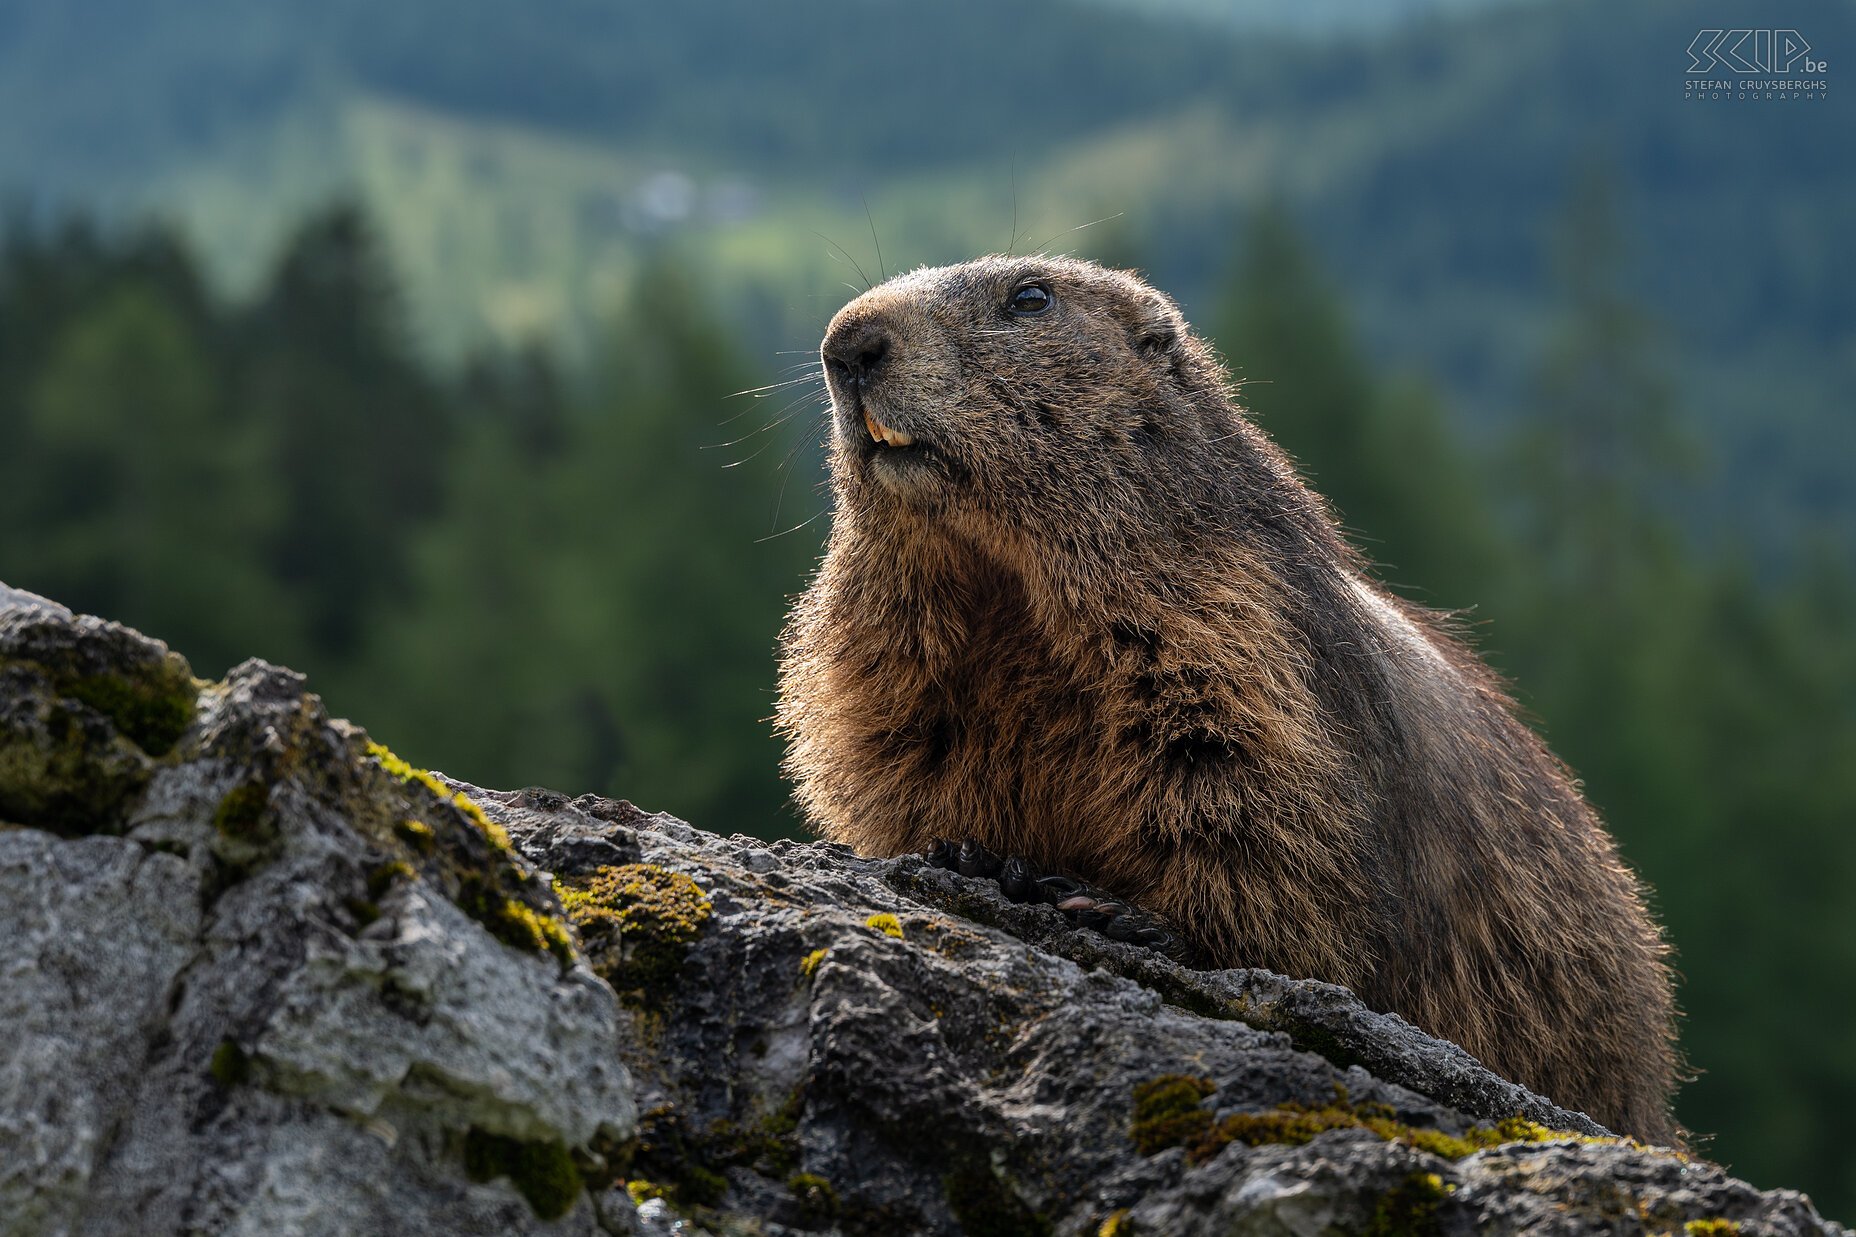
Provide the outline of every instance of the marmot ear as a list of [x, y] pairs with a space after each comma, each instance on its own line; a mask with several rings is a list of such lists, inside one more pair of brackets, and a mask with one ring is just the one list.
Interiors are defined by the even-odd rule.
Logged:
[[1133, 346], [1142, 356], [1153, 359], [1168, 358], [1177, 369], [1177, 354], [1184, 330], [1183, 320], [1171, 303], [1157, 298], [1140, 306], [1131, 333]]
[[1136, 347], [1145, 356], [1156, 357], [1171, 353], [1177, 344], [1177, 336], [1170, 324], [1160, 323], [1140, 331], [1136, 341]]

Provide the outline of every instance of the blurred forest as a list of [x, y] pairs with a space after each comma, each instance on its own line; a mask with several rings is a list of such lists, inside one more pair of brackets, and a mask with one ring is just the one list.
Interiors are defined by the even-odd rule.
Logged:
[[[1848, 432], [1856, 354], [1856, 161], [1838, 155], [1856, 124], [1856, 90], [1788, 104], [1711, 106], [1682, 99], [1684, 51], [1708, 16], [1690, 0], [1012, 0], [683, 0], [672, 6], [592, 0], [266, 0], [0, 0], [0, 193], [42, 213], [72, 203], [121, 223], [155, 213], [190, 237], [214, 287], [257, 297], [284, 236], [334, 193], [364, 201], [400, 284], [421, 352], [454, 365], [488, 342], [517, 349], [538, 338], [577, 370], [610, 352], [610, 305], [667, 251], [737, 338], [758, 354], [810, 345], [851, 270], [813, 242], [815, 230], [858, 250], [874, 222], [893, 270], [1043, 240], [1088, 241], [1077, 225], [1113, 216], [1130, 252], [1202, 322], [1234, 257], [1232, 221], [1266, 195], [1280, 198], [1338, 279], [1367, 357], [1422, 368], [1449, 396], [1450, 414], [1481, 448], [1499, 442], [1524, 416], [1537, 338], [1549, 328], [1555, 275], [1547, 254], [1566, 169], [1591, 156], [1608, 160], [1634, 244], [1622, 288], [1656, 310], [1682, 420], [1718, 450], [1678, 515], [1687, 532], [1787, 568], [1798, 546], [1828, 537], [1856, 555], [1856, 436]], [[1856, 7], [1845, 0], [1765, 0], [1759, 23], [1800, 29], [1825, 53], [1856, 44]], [[1331, 38], [1292, 34], [1327, 15]]]
[[[15, 222], [0, 243], [0, 578], [165, 636], [209, 676], [254, 653], [306, 671], [337, 713], [356, 718], [415, 760], [491, 786], [532, 782], [628, 797], [726, 832], [796, 833], [770, 731], [775, 631], [822, 542], [817, 392], [803, 381], [767, 404], [733, 394], [795, 374], [742, 355], [682, 270], [660, 260], [627, 287], [601, 367], [569, 373], [537, 351], [489, 356], [441, 374], [414, 349], [399, 294], [365, 214], [337, 204], [300, 225], [249, 300], [217, 298], [173, 231]], [[1563, 203], [1554, 242], [1554, 328], [1533, 364], [1532, 408], [1508, 441], [1472, 445], [1427, 383], [1373, 367], [1319, 262], [1282, 209], [1254, 215], [1210, 321], [1254, 414], [1300, 461], [1392, 583], [1423, 603], [1456, 610], [1574, 768], [1657, 893], [1684, 974], [1685, 1046], [1701, 1076], [1683, 1096], [1680, 1115], [1698, 1131], [1724, 1131], [1712, 1152], [1762, 1183], [1808, 1185], [1831, 1213], [1856, 1211], [1844, 1116], [1856, 1102], [1856, 1033], [1844, 1010], [1856, 953], [1846, 885], [1856, 854], [1856, 576], [1829, 546], [1776, 579], [1743, 557], [1698, 549], [1675, 517], [1705, 444], [1684, 440], [1652, 322], [1619, 287], [1629, 250], [1606, 178], [1592, 174]]]

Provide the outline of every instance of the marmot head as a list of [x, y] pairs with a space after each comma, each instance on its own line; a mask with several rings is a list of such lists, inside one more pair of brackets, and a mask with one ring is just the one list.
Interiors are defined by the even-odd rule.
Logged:
[[1175, 303], [1132, 274], [1068, 258], [991, 256], [954, 266], [917, 269], [867, 292], [842, 309], [831, 322], [821, 350], [833, 408], [832, 472], [841, 514], [941, 516], [972, 531], [977, 520], [992, 534], [1040, 523], [1040, 513], [1060, 513], [1073, 530], [1078, 508], [1121, 513], [1118, 524], [1155, 503], [1191, 502], [1192, 477], [1216, 470], [1206, 454], [1238, 432], [1239, 419], [1226, 389], [1226, 376], [1209, 348], [1192, 336]]

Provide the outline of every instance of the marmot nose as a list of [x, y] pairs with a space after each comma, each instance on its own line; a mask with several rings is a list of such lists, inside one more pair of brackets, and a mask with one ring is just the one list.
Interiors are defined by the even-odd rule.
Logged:
[[821, 349], [825, 365], [838, 380], [850, 386], [866, 386], [892, 350], [892, 335], [881, 322], [869, 319], [855, 319], [841, 324], [830, 332]]

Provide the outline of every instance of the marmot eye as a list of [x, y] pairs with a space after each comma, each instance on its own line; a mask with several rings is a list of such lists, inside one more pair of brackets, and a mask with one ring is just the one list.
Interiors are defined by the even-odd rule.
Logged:
[[1033, 315], [1042, 313], [1054, 303], [1054, 298], [1048, 289], [1042, 285], [1033, 283], [1019, 288], [1011, 296], [1007, 305], [1009, 311], [1018, 315]]

